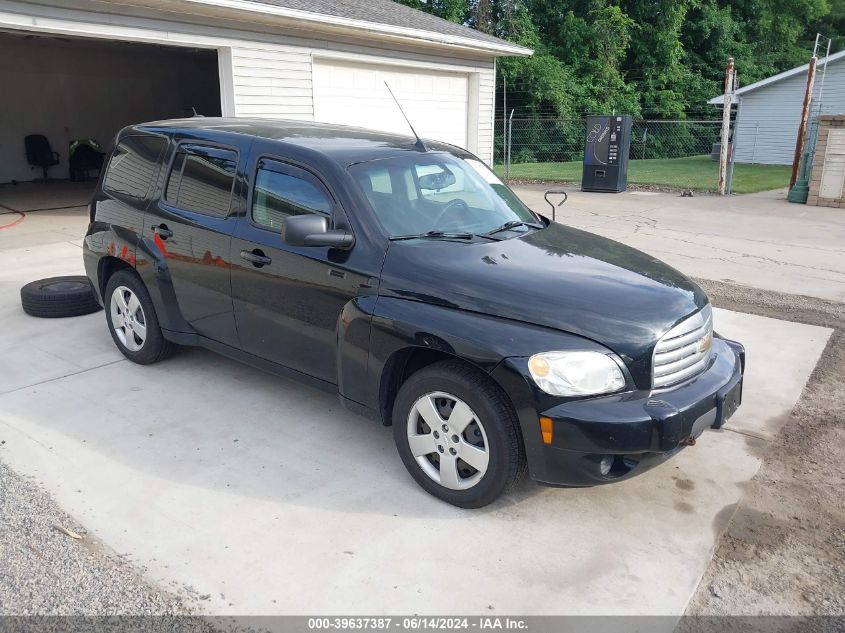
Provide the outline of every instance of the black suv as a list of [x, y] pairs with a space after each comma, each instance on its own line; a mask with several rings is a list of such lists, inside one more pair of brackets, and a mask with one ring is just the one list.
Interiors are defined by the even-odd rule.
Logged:
[[618, 481], [642, 472], [689, 444], [708, 427], [720, 427], [741, 402], [744, 347], [713, 334], [711, 306], [701, 288], [674, 269], [628, 246], [552, 222], [528, 209], [478, 158], [457, 147], [378, 132], [327, 125], [236, 119], [192, 119], [135, 125], [121, 131], [90, 206], [90, 226], [84, 242], [85, 269], [105, 309], [110, 334], [125, 357], [142, 365], [163, 359], [178, 345], [199, 345], [250, 364], [336, 393], [347, 408], [393, 426], [398, 452], [413, 478], [428, 492], [459, 507], [482, 507], [515, 485], [526, 468], [538, 484], [584, 486]]

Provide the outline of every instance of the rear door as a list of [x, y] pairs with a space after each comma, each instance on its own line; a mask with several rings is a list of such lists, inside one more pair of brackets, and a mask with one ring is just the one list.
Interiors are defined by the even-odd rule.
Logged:
[[180, 143], [173, 153], [161, 198], [147, 210], [144, 225], [144, 235], [153, 241], [165, 257], [175, 293], [182, 316], [197, 333], [207, 338], [234, 346], [238, 345], [231, 300], [231, 264], [229, 260], [230, 244], [235, 225], [239, 198], [236, 189], [239, 154], [237, 148], [204, 143]]
[[298, 247], [285, 244], [280, 234], [287, 218], [296, 214], [314, 213], [330, 217], [334, 226], [343, 212], [334, 196], [323, 181], [311, 170], [285, 162], [284, 158], [268, 153], [276, 147], [267, 143], [265, 154], [257, 142], [254, 153], [258, 156], [250, 173], [250, 191], [245, 216], [238, 225], [232, 243], [232, 288], [236, 320], [243, 350], [331, 383], [337, 383], [338, 326], [345, 305], [355, 297], [368, 278], [349, 264], [351, 252], [323, 247]]

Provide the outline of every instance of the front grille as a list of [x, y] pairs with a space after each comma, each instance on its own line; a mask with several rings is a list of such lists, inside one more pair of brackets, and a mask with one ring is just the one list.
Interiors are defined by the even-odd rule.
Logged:
[[658, 389], [673, 386], [697, 375], [706, 368], [711, 354], [713, 329], [712, 320], [712, 310], [709, 304], [701, 310], [669, 330], [658, 342], [654, 350], [653, 363], [653, 388]]

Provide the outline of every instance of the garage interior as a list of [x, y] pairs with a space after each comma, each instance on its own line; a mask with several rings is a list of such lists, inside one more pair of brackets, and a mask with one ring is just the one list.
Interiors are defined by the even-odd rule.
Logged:
[[[0, 104], [0, 197], [12, 196], [17, 183], [41, 180], [42, 168], [28, 164], [24, 140], [27, 135], [39, 134], [47, 138], [51, 150], [59, 154], [59, 163], [48, 168], [49, 180], [69, 179], [69, 146], [75, 139], [93, 139], [107, 153], [116, 134], [121, 128], [131, 123], [188, 116], [195, 112], [207, 116], [220, 116], [221, 110], [217, 50], [47, 35], [0, 31], [0, 83], [8, 89]], [[85, 184], [92, 188], [93, 180]]]

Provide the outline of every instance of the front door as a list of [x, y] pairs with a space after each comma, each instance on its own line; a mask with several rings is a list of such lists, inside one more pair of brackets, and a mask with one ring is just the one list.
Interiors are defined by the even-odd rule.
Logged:
[[147, 210], [144, 223], [144, 235], [153, 240], [165, 258], [180, 311], [185, 320], [201, 336], [235, 346], [239, 345], [232, 308], [229, 252], [231, 237], [238, 218], [232, 210], [239, 152], [232, 148], [183, 143], [178, 145], [160, 199]]
[[324, 247], [300, 247], [288, 245], [282, 240], [281, 231], [287, 218], [293, 215], [314, 213], [328, 216], [334, 225], [343, 212], [335, 198], [321, 179], [309, 170], [289, 164], [279, 157], [264, 154], [256, 162], [250, 178], [251, 187], [246, 214], [238, 223], [232, 242], [232, 292], [236, 321], [242, 347], [245, 351], [334, 384], [338, 383], [337, 370], [338, 323], [345, 305], [354, 298], [367, 277], [355, 271], [347, 264], [350, 252]]

